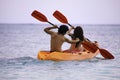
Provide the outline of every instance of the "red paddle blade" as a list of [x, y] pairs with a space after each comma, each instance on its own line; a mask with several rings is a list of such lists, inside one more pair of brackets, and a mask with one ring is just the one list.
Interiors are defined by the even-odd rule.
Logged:
[[53, 13], [53, 16], [61, 22], [63, 23], [67, 23], [68, 24], [67, 18], [60, 12], [57, 10]]
[[111, 53], [104, 49], [99, 49], [102, 56], [106, 59], [114, 59], [114, 57]]
[[44, 22], [48, 22], [48, 21], [45, 15], [44, 15], [36, 10], [34, 10], [31, 15], [38, 20]]
[[86, 41], [82, 43], [83, 47], [89, 51], [93, 53], [94, 53], [98, 50], [97, 46], [92, 44], [91, 42]]

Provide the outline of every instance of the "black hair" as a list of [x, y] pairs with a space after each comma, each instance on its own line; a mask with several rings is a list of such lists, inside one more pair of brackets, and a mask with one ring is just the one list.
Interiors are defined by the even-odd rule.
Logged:
[[78, 26], [74, 29], [73, 38], [74, 39], [79, 38], [80, 40], [81, 41], [77, 42], [75, 47], [78, 47], [78, 44], [82, 41], [84, 40], [83, 30], [82, 27]]
[[64, 25], [61, 25], [58, 29], [58, 33], [63, 34], [63, 35], [67, 33], [66, 32], [70, 29], [68, 29], [68, 26]]

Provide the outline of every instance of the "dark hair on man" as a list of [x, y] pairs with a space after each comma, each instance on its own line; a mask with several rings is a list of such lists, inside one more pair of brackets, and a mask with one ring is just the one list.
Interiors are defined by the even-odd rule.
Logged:
[[58, 33], [63, 34], [63, 35], [67, 33], [66, 32], [70, 29], [68, 29], [68, 26], [64, 25], [61, 25], [58, 29]]

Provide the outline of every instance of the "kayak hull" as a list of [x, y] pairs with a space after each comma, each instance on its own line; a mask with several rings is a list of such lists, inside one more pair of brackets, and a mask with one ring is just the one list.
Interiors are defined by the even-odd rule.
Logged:
[[38, 60], [49, 60], [60, 61], [64, 61], [68, 60], [66, 61], [71, 60], [85, 60], [93, 58], [99, 53], [99, 50], [98, 49], [93, 53], [87, 50], [85, 50], [82, 52], [73, 53], [63, 52], [51, 52], [51, 53], [48, 51], [39, 51], [37, 56]]

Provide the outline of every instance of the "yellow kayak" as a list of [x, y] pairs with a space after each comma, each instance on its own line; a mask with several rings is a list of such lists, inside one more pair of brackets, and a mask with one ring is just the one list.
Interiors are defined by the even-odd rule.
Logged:
[[61, 52], [51, 52], [51, 53], [48, 51], [39, 51], [37, 56], [38, 60], [50, 60], [59, 61], [63, 61], [68, 60], [66, 61], [71, 60], [85, 60], [93, 58], [99, 53], [99, 50], [98, 49], [93, 53], [85, 49], [84, 51], [75, 53]]

